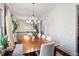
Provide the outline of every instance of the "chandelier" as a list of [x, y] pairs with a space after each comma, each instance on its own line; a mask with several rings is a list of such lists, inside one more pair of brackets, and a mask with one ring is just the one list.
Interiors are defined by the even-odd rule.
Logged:
[[33, 15], [31, 17], [30, 16], [28, 20], [26, 20], [26, 23], [31, 24], [39, 24], [39, 21], [37, 17], [35, 17], [34, 12], [35, 12], [34, 9], [34, 4], [36, 3], [32, 3], [33, 7]]

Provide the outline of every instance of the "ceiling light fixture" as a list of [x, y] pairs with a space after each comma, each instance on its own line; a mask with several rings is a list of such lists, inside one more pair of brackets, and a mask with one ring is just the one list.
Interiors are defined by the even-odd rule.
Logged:
[[38, 18], [36, 17], [35, 16], [34, 11], [35, 13], [34, 8], [35, 5], [34, 4], [36, 3], [32, 3], [33, 7], [33, 14], [30, 18], [29, 16], [29, 19], [25, 21], [29, 24], [38, 24], [39, 22]]

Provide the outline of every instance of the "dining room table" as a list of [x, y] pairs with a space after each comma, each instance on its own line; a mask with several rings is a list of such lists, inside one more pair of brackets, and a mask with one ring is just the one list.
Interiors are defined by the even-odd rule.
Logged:
[[23, 46], [23, 53], [25, 54], [38, 51], [40, 50], [42, 44], [48, 43], [48, 41], [46, 40], [38, 39], [34, 39], [32, 42], [32, 39], [27, 40], [27, 37], [25, 40], [24, 38], [22, 42]]
[[[42, 39], [37, 37], [34, 39], [31, 37], [27, 38], [29, 37], [24, 37], [24, 39], [20, 40], [20, 43], [23, 44], [23, 54], [29, 54], [35, 52], [40, 51], [40, 50], [42, 44], [46, 44], [50, 42], [49, 41], [45, 39]], [[59, 46], [55, 44], [55, 48], [57, 46]]]

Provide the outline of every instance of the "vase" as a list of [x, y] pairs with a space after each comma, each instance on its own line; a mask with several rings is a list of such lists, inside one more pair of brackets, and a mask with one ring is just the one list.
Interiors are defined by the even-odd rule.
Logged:
[[32, 36], [32, 41], [36, 40], [35, 39], [35, 36]]

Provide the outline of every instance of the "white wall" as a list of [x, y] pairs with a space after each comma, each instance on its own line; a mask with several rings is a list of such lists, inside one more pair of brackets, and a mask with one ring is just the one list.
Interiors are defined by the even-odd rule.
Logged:
[[77, 22], [76, 15], [76, 4], [57, 4], [53, 7], [55, 8], [51, 8], [53, 9], [46, 15], [45, 14], [46, 19], [44, 20], [47, 20], [43, 22], [43, 25], [45, 29], [45, 31], [44, 31], [46, 35], [50, 35], [56, 39], [54, 40], [57, 40], [60, 44], [61, 45], [68, 50], [71, 55], [76, 55], [76, 20]]

